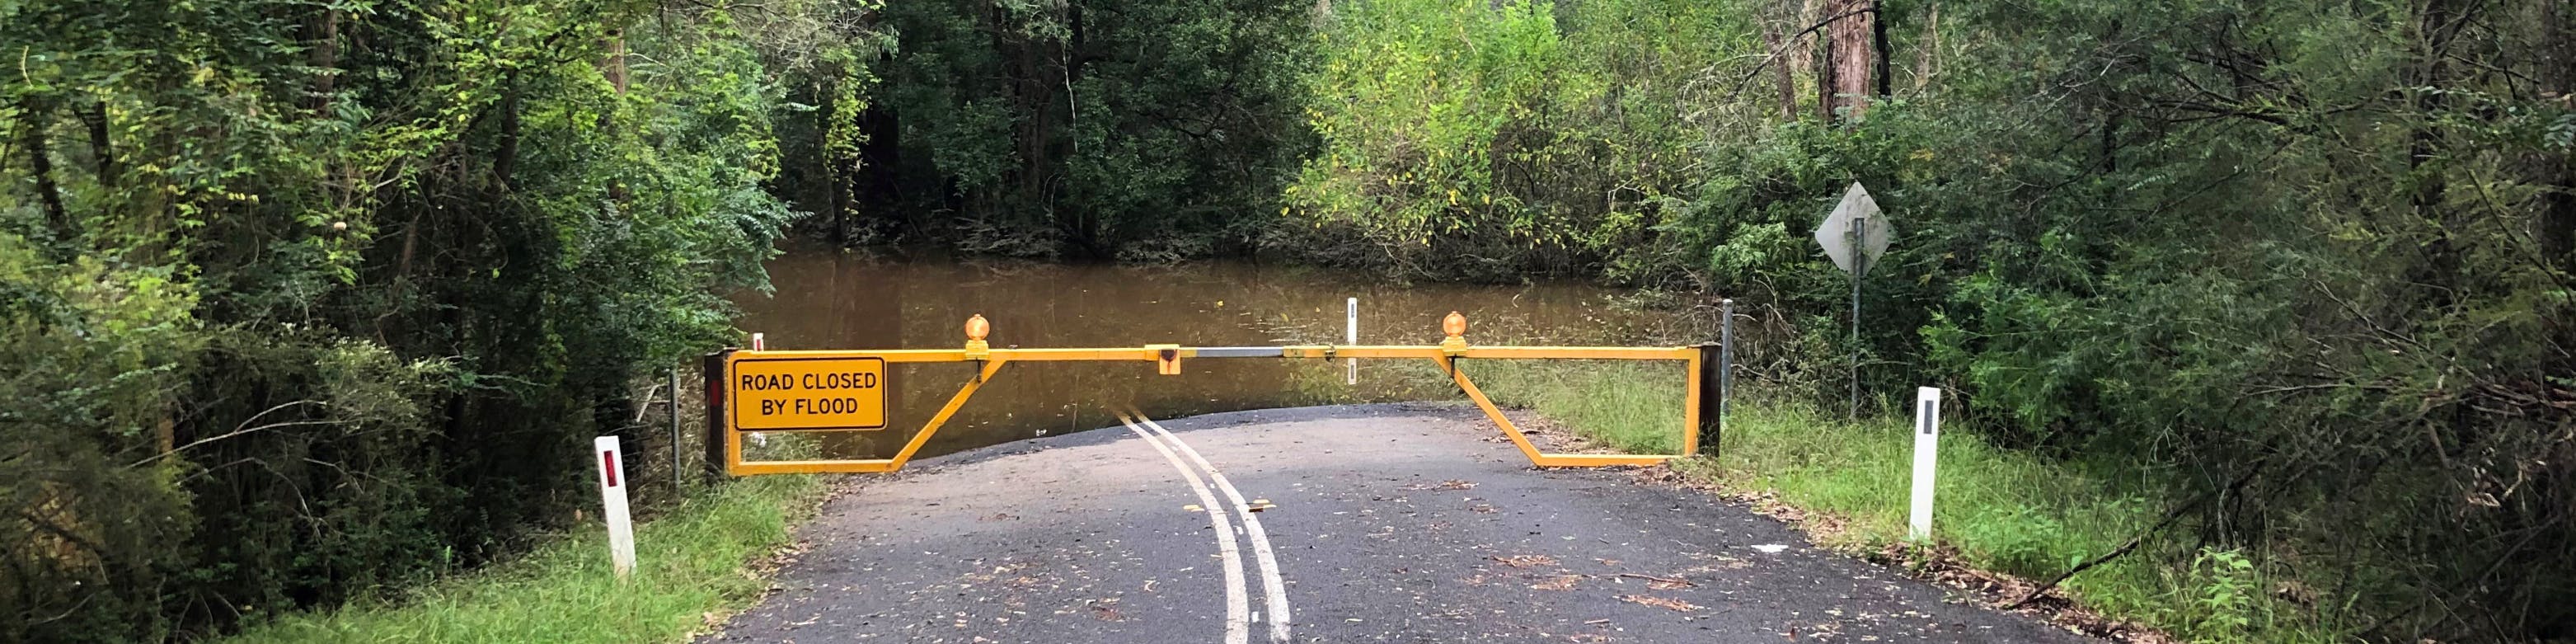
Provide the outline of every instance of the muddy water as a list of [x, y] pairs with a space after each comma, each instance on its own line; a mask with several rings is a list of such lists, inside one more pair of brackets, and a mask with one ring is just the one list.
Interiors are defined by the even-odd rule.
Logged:
[[[890, 261], [826, 251], [790, 254], [770, 263], [775, 295], [737, 297], [746, 313], [740, 328], [764, 333], [770, 349], [954, 348], [963, 345], [962, 321], [979, 312], [993, 324], [989, 340], [994, 347], [1133, 347], [1155, 343], [1215, 346], [1343, 343], [1346, 298], [1360, 298], [1360, 344], [1436, 344], [1440, 318], [1454, 309], [1470, 318], [1470, 339], [1480, 344], [1627, 344], [1679, 342], [1666, 318], [1617, 305], [1621, 292], [1578, 283], [1544, 283], [1516, 286], [1385, 283], [1364, 274], [1236, 262], [1204, 262], [1171, 267]], [[1185, 359], [1181, 376], [1159, 376], [1148, 362], [1012, 363], [981, 389], [923, 450], [926, 456], [1117, 423], [1111, 413], [1132, 407], [1158, 417], [1295, 405], [1455, 397], [1454, 390], [1431, 379], [1427, 362], [1361, 361], [1358, 386], [1346, 385], [1345, 365], [1314, 360]], [[836, 433], [826, 440], [829, 452], [846, 457], [890, 456], [973, 375], [969, 364], [892, 365], [889, 430]]]

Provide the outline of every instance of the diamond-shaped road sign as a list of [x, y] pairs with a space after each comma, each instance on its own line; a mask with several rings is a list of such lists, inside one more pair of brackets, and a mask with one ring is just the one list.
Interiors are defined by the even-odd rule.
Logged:
[[1854, 270], [1851, 231], [1857, 221], [1860, 232], [1858, 249], [1865, 260], [1861, 268], [1864, 273], [1886, 250], [1894, 232], [1880, 209], [1860, 183], [1853, 182], [1838, 205], [1815, 231], [1815, 238], [1838, 267], [1848, 272]]

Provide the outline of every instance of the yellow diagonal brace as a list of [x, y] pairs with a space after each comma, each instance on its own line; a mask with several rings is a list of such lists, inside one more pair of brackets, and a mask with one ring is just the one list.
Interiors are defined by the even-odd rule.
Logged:
[[1466, 375], [1463, 371], [1457, 368], [1453, 359], [1443, 356], [1434, 358], [1444, 371], [1450, 373], [1463, 392], [1494, 421], [1505, 435], [1535, 464], [1541, 459], [1542, 454]]
[[892, 469], [899, 469], [918, 451], [922, 448], [933, 434], [962, 407], [965, 402], [984, 384], [990, 381], [1008, 361], [1004, 359], [994, 359], [986, 362], [976, 378], [968, 383], [936, 414], [927, 423], [902, 450], [892, 457]]
[[1449, 372], [1460, 387], [1536, 467], [1592, 467], [1612, 465], [1633, 465], [1646, 466], [1659, 464], [1678, 457], [1671, 455], [1551, 454], [1542, 453], [1454, 363], [1453, 359], [1444, 356], [1433, 359], [1445, 370]]

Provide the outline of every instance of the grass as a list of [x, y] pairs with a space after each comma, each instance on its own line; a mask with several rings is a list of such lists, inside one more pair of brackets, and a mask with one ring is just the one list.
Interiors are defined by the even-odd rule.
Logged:
[[[2080, 562], [2118, 548], [2162, 517], [2170, 503], [2142, 482], [2096, 476], [2095, 471], [2115, 471], [1993, 447], [1967, 431], [1946, 431], [1940, 443], [1933, 539], [1972, 567], [2038, 579], [2050, 578]], [[1676, 469], [1695, 480], [1740, 492], [1765, 493], [1807, 513], [1817, 542], [1847, 552], [1874, 552], [1906, 540], [1913, 447], [1907, 417], [1855, 422], [1793, 403], [1755, 402], [1734, 407], [1716, 454], [1676, 463]], [[2314, 642], [2335, 640], [2306, 610], [2273, 600], [2264, 591], [2268, 582], [2232, 551], [2189, 552], [2170, 545], [2152, 545], [2076, 575], [2060, 587], [2091, 609], [2199, 642]], [[1591, 439], [1628, 452], [1668, 452], [1679, 440], [1684, 373], [1662, 365], [1536, 362], [1476, 365], [1469, 372], [1499, 403], [1528, 408]]]
[[1497, 404], [1536, 410], [1551, 420], [1579, 430], [1584, 437], [1624, 452], [1643, 454], [1670, 454], [1678, 452], [1683, 412], [1683, 395], [1688, 376], [1682, 362], [1641, 363], [1566, 361], [1462, 361], [1464, 371]]
[[705, 625], [705, 615], [744, 606], [760, 594], [766, 582], [745, 565], [787, 541], [793, 523], [812, 509], [824, 486], [811, 476], [765, 476], [736, 480], [691, 497], [663, 516], [637, 527], [638, 566], [631, 581], [618, 583], [610, 568], [603, 530], [585, 530], [540, 547], [523, 558], [426, 586], [384, 601], [286, 616], [220, 641], [226, 644], [279, 644], [313, 642], [502, 642], [605, 643], [680, 642]]

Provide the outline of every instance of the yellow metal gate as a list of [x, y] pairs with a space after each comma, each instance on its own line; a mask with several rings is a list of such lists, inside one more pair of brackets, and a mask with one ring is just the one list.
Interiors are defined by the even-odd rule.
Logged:
[[[1170, 344], [1120, 348], [991, 348], [986, 341], [991, 325], [980, 315], [971, 317], [964, 326], [966, 342], [958, 349], [773, 351], [729, 349], [706, 357], [709, 408], [708, 463], [721, 463], [723, 473], [734, 476], [797, 473], [898, 471], [983, 386], [1014, 362], [1083, 361], [1153, 362], [1162, 375], [1178, 375], [1185, 360], [1226, 358], [1335, 359], [1425, 359], [1435, 361], [1536, 467], [1585, 467], [1655, 464], [1697, 453], [1704, 425], [1712, 437], [1717, 429], [1719, 358], [1717, 345], [1662, 347], [1554, 347], [1476, 346], [1467, 342], [1465, 317], [1454, 311], [1443, 320], [1444, 342], [1426, 346], [1367, 346], [1299, 345], [1248, 347], [1193, 347]], [[1544, 453], [1538, 449], [1458, 367], [1458, 361], [1477, 359], [1527, 360], [1552, 359], [1675, 361], [1685, 364], [1688, 373], [1680, 454], [1653, 455]], [[768, 431], [841, 431], [883, 429], [886, 423], [885, 372], [892, 364], [976, 362], [976, 373], [889, 459], [745, 461], [741, 433]]]

